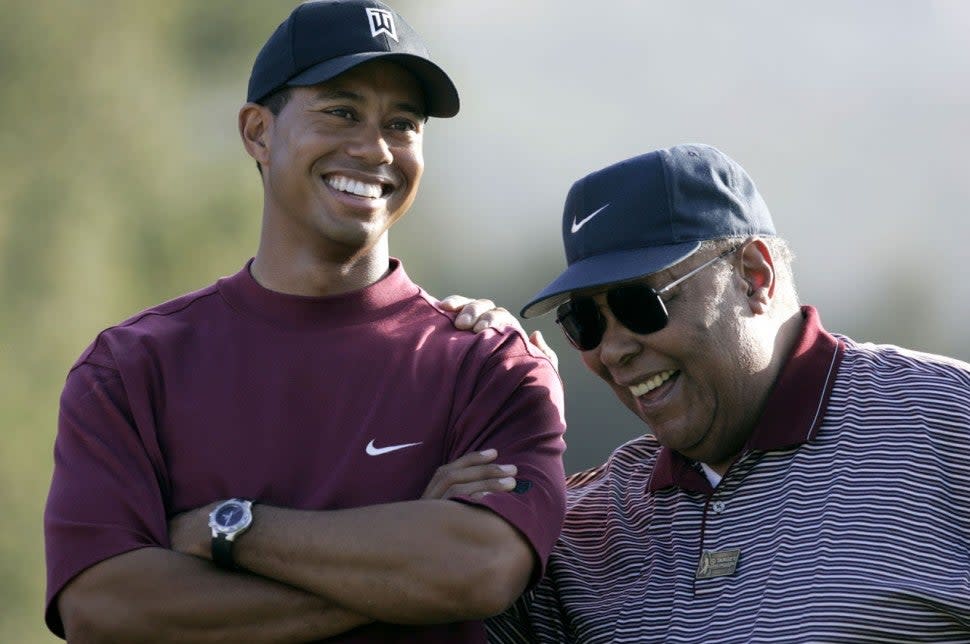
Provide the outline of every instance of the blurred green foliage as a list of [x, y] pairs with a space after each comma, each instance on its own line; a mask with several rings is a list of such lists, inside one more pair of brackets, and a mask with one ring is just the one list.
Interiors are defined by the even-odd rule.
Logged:
[[255, 250], [262, 199], [256, 170], [237, 141], [236, 114], [244, 99], [249, 68], [262, 42], [296, 2], [291, 1], [225, 0], [146, 2], [57, 0], [43, 3], [6, 2], [0, 26], [0, 150], [0, 290], [0, 420], [5, 431], [4, 449], [0, 450], [0, 503], [5, 523], [0, 538], [0, 642], [52, 641], [43, 624], [44, 563], [41, 514], [49, 483], [59, 393], [69, 366], [100, 330], [148, 306], [237, 270]]

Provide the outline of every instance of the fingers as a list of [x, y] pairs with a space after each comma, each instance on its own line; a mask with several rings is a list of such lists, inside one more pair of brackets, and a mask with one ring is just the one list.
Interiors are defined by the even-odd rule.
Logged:
[[490, 300], [475, 300], [462, 308], [456, 321], [457, 328], [470, 329], [475, 332], [481, 332], [487, 328], [500, 329], [510, 326], [522, 329], [514, 315], [505, 308], [498, 307]]
[[458, 328], [478, 330], [478, 327], [483, 318], [490, 319], [493, 311], [497, 310], [504, 311], [504, 309], [496, 309], [496, 305], [493, 301], [486, 299], [480, 299], [467, 302], [460, 310], [455, 322]]
[[447, 297], [440, 301], [441, 306], [446, 310], [453, 311], [457, 311], [473, 300], [464, 296], [455, 294]]
[[472, 330], [477, 333], [489, 328], [494, 329], [501, 329], [507, 327], [515, 327], [524, 334], [525, 333], [518, 321], [511, 312], [501, 307], [497, 307], [480, 314], [474, 324]]
[[[455, 320], [456, 329], [469, 330], [476, 326], [482, 316], [492, 311], [505, 311], [505, 309], [497, 309], [493, 301], [485, 299], [472, 300], [462, 295], [450, 295], [441, 301], [441, 306], [446, 310], [459, 312]], [[476, 332], [487, 327], [487, 324], [479, 328]], [[490, 319], [494, 316], [489, 315], [486, 319]]]
[[477, 466], [490, 463], [497, 457], [497, 451], [492, 449], [469, 453], [449, 463], [438, 468], [427, 486], [422, 498], [431, 498], [435, 499], [448, 498], [447, 493], [453, 482], [461, 483], [455, 479], [464, 468]]
[[516, 484], [514, 477], [518, 470], [514, 465], [496, 464], [492, 462], [497, 456], [496, 450], [491, 449], [482, 451], [469, 453], [450, 463], [439, 467], [422, 496], [425, 499], [444, 499], [460, 495], [467, 495], [479, 498], [487, 493], [513, 490]]
[[497, 306], [491, 299], [479, 299], [473, 300], [460, 295], [452, 295], [440, 301], [443, 309], [458, 312], [454, 323], [457, 329], [470, 330], [477, 333], [489, 328], [500, 329], [510, 326], [515, 327], [524, 333], [520, 324], [516, 317], [505, 308]]
[[544, 352], [557, 371], [559, 365], [558, 356], [555, 352], [546, 342], [540, 331], [536, 330], [529, 336], [531, 343]]
[[450, 498], [456, 496], [467, 496], [478, 499], [492, 493], [509, 492], [515, 488], [516, 484], [516, 479], [511, 477], [507, 477], [499, 479], [488, 479], [465, 484], [452, 486], [448, 490], [443, 498]]

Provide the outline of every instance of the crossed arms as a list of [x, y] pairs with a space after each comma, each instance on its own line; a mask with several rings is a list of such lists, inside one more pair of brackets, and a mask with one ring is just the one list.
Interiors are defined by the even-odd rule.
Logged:
[[476, 452], [438, 471], [422, 500], [324, 512], [308, 512], [255, 505], [253, 527], [240, 537], [234, 549], [235, 559], [248, 573], [223, 572], [208, 561], [209, 535], [205, 520], [210, 506], [177, 516], [171, 523], [172, 550], [148, 547], [112, 557], [81, 572], [60, 594], [60, 610], [70, 641], [126, 640], [222, 641], [233, 636], [247, 642], [303, 641], [331, 636], [376, 620], [397, 623], [436, 623], [477, 619], [500, 612], [523, 591], [534, 568], [533, 552], [525, 538], [501, 518], [487, 510], [444, 499], [450, 495], [507, 488], [507, 473]]

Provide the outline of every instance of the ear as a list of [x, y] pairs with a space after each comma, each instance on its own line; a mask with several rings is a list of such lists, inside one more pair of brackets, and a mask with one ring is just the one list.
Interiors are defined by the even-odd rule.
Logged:
[[743, 245], [741, 252], [741, 264], [739, 274], [747, 285], [747, 299], [752, 312], [757, 315], [767, 313], [775, 292], [775, 273], [771, 253], [764, 241], [758, 238], [754, 238]]
[[273, 117], [272, 113], [265, 107], [251, 102], [245, 104], [240, 110], [238, 117], [238, 128], [245, 148], [248, 154], [265, 168], [269, 160], [269, 154]]

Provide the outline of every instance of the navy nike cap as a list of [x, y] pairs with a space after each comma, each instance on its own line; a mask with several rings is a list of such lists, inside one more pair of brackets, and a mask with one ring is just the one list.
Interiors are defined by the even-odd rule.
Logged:
[[362, 63], [379, 58], [400, 64], [413, 74], [423, 90], [428, 116], [452, 117], [460, 110], [458, 92], [448, 75], [432, 61], [425, 43], [399, 14], [378, 0], [312, 0], [298, 5], [269, 38], [255, 59], [248, 86], [247, 101], [258, 102], [283, 87], [312, 85], [326, 81]]
[[527, 318], [543, 314], [569, 299], [570, 293], [635, 279], [666, 269], [694, 253], [702, 241], [735, 236], [774, 236], [776, 232], [768, 209], [750, 177], [739, 164], [714, 147], [701, 144], [687, 144], [659, 150], [628, 159], [587, 175], [573, 184], [566, 198], [563, 214], [562, 233], [567, 269], [523, 306], [521, 316]]

